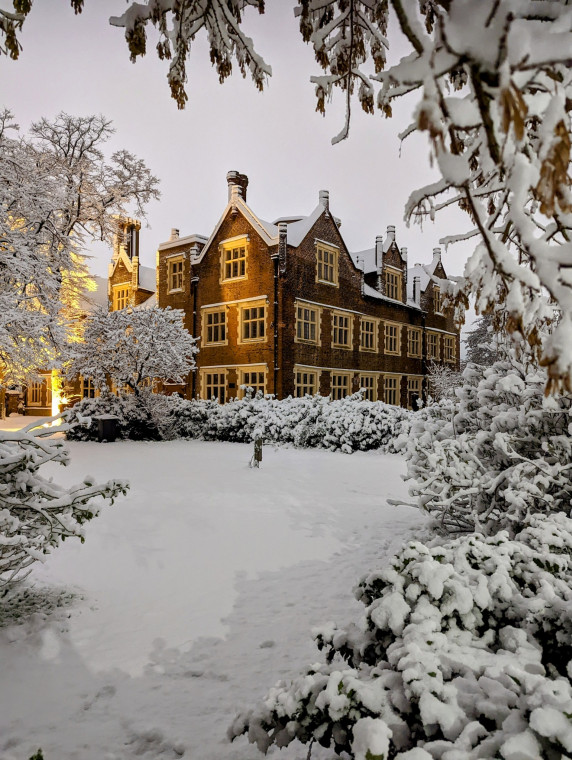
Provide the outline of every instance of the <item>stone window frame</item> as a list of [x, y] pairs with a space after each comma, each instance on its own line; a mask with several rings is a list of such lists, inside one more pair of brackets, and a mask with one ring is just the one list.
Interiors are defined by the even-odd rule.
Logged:
[[[212, 367], [210, 368], [202, 368], [200, 371], [200, 397], [204, 400], [210, 400], [215, 395], [211, 392], [210, 397], [208, 393], [208, 387], [222, 389], [222, 400], [219, 395], [215, 396], [220, 404], [226, 403], [228, 396], [228, 369], [224, 367]], [[217, 378], [216, 382], [212, 379], [216, 376]]]
[[[129, 306], [130, 294], [130, 283], [126, 282], [114, 285], [113, 284], [112, 293], [112, 301], [113, 311], [123, 310]], [[120, 305], [121, 302], [124, 305]]]
[[[334, 348], [338, 348], [346, 350], [353, 350], [353, 329], [354, 315], [345, 311], [340, 311], [332, 310], [331, 327], [331, 346]], [[341, 330], [347, 331], [347, 335], [348, 339], [347, 343], [341, 343], [335, 340], [336, 332], [339, 339], [339, 331]], [[337, 320], [342, 318], [348, 320], [347, 326], [342, 327], [338, 324], [336, 324]]]
[[[407, 345], [407, 357], [412, 358], [421, 358], [422, 354], [422, 329], [417, 327], [412, 326], [408, 326]], [[415, 333], [417, 336], [417, 351], [411, 349], [413, 344], [412, 337]]]
[[[394, 373], [384, 373], [383, 380], [383, 397], [384, 403], [396, 406], [401, 406], [401, 382], [402, 374]], [[388, 400], [388, 394], [394, 392], [396, 395], [396, 401], [395, 402]], [[393, 386], [395, 380], [395, 387], [389, 387], [389, 382]]]
[[[225, 305], [220, 306], [203, 308], [201, 313], [202, 325], [201, 336], [202, 334], [202, 344], [204, 347], [217, 346], [224, 346], [228, 345], [228, 313], [229, 307]], [[209, 327], [208, 320], [208, 316], [217, 313], [224, 313], [224, 329], [225, 337], [223, 340], [215, 341], [208, 341], [208, 331]], [[210, 325], [210, 327], [215, 327], [215, 325]]]
[[440, 287], [437, 285], [433, 285], [433, 305], [435, 314], [444, 315], [443, 308], [443, 297], [441, 293]]
[[[408, 409], [414, 409], [410, 402], [410, 395], [415, 392], [421, 400], [422, 398], [422, 389], [423, 375], [407, 375], [407, 401]], [[415, 383], [416, 387], [412, 387]]]
[[[184, 254], [179, 254], [169, 257], [167, 260], [167, 274], [168, 294], [182, 292], [184, 291]], [[175, 276], [177, 278], [177, 282], [172, 281]], [[178, 271], [174, 271], [176, 266]]]
[[[384, 323], [384, 354], [391, 355], [401, 356], [401, 349], [402, 329], [403, 325], [402, 323], [385, 320]], [[392, 337], [396, 337], [397, 346], [395, 350], [389, 349], [388, 344]], [[396, 335], [392, 336], [388, 335], [388, 329], [393, 327], [396, 328]]]
[[[316, 242], [316, 275], [315, 279], [316, 283], [329, 285], [335, 287], [339, 287], [339, 264], [340, 250], [337, 246], [318, 240]], [[324, 276], [324, 266], [332, 268], [332, 279], [326, 279]], [[326, 253], [327, 257], [332, 256], [332, 263], [324, 261], [323, 253]], [[320, 277], [320, 270], [323, 275]]]
[[[402, 270], [388, 265], [384, 268], [385, 280], [385, 296], [396, 301], [403, 301], [403, 274]], [[395, 288], [397, 295], [391, 295], [391, 294]], [[390, 279], [394, 277], [394, 281]]]
[[[242, 303], [238, 304], [239, 313], [238, 338], [237, 342], [239, 345], [259, 343], [266, 343], [268, 340], [268, 302], [266, 298], [259, 301], [250, 301], [246, 303]], [[248, 319], [248, 322], [262, 322], [264, 333], [262, 337], [258, 336], [254, 338], [244, 338], [245, 312], [254, 309], [259, 309], [263, 308], [263, 317], [257, 316], [257, 319]]]
[[[362, 388], [365, 392], [363, 395], [364, 399], [374, 402], [378, 400], [378, 374], [374, 373], [360, 372], [359, 377], [360, 391]], [[364, 379], [369, 384], [371, 380], [371, 387], [369, 388], [364, 384]]]
[[[296, 343], [321, 346], [321, 325], [322, 307], [307, 303], [303, 301], [295, 300], [294, 304], [295, 312], [295, 318], [294, 341]], [[298, 329], [300, 324], [304, 324], [306, 320], [300, 320], [299, 313], [299, 309], [307, 310], [315, 315], [315, 320], [316, 336], [314, 340], [301, 337], [298, 336]], [[311, 320], [307, 323], [311, 325]]]
[[[432, 360], [440, 360], [440, 334], [434, 331], [428, 330], [427, 333], [427, 359]], [[435, 350], [433, 352], [432, 340], [434, 338]]]
[[[379, 351], [379, 330], [380, 318], [365, 316], [360, 316], [360, 341], [359, 350], [363, 352], [378, 353]], [[364, 341], [364, 335], [371, 335], [373, 338], [373, 347], [367, 347], [363, 345]], [[373, 323], [373, 331], [366, 333], [364, 330], [364, 323]]]
[[443, 335], [443, 361], [449, 363], [456, 363], [456, 340], [455, 336], [449, 335]]
[[[330, 370], [330, 398], [333, 400], [340, 400], [352, 394], [352, 387], [353, 373], [352, 371], [336, 370]], [[346, 381], [343, 383], [335, 382], [335, 378]], [[342, 393], [345, 389], [346, 393]]]
[[[230, 283], [248, 279], [249, 244], [250, 240], [248, 235], [241, 235], [221, 241], [219, 245], [220, 257], [220, 273], [219, 284]], [[236, 276], [226, 277], [226, 265], [234, 261], [239, 262], [244, 260], [244, 272]], [[244, 248], [244, 255], [230, 261], [226, 261], [226, 252]]]
[[[294, 397], [300, 398], [306, 395], [316, 395], [319, 391], [321, 370], [295, 365], [294, 370]], [[309, 380], [311, 375], [314, 380]], [[311, 390], [304, 390], [306, 389], [313, 389]]]
[[[254, 396], [259, 389], [265, 394], [267, 393], [267, 378], [268, 368], [266, 364], [254, 364], [248, 366], [237, 368], [238, 380], [237, 384], [238, 388], [238, 398], [245, 398], [246, 391], [240, 386], [248, 385], [254, 389]], [[246, 375], [250, 375], [254, 373], [264, 376], [263, 377], [262, 385], [258, 382], [254, 385], [250, 382], [246, 380]]]

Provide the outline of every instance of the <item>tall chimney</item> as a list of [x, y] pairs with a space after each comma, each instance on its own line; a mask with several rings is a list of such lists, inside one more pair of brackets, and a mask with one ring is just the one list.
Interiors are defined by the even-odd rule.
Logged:
[[179, 229], [175, 228], [171, 228], [170, 239], [168, 240], [173, 241], [179, 238]]
[[319, 204], [323, 206], [328, 213], [329, 210], [329, 191], [325, 190], [320, 190], [319, 193]]
[[248, 182], [248, 178], [246, 174], [242, 174], [235, 170], [231, 170], [226, 175], [228, 187], [228, 200], [229, 202], [236, 197], [241, 197], [246, 203], [246, 198]]
[[383, 287], [383, 281], [382, 277], [383, 273], [383, 239], [381, 235], [376, 236], [375, 243], [375, 260], [377, 271], [377, 290], [382, 293]]
[[416, 275], [413, 279], [413, 300], [416, 305], [420, 306], [420, 277]]
[[395, 226], [393, 225], [388, 225], [387, 227], [387, 231], [388, 243], [390, 244], [395, 241]]
[[282, 222], [278, 224], [279, 234], [279, 264], [281, 272], [285, 272], [287, 263], [287, 223]]
[[436, 247], [434, 248], [433, 249], [433, 261], [434, 261], [436, 265], [440, 263], [441, 263], [441, 249], [440, 247]]

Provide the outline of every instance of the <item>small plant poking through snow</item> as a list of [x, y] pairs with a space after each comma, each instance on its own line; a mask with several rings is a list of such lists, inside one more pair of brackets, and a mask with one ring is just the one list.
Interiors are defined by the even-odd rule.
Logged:
[[412, 541], [400, 550], [385, 569], [363, 578], [354, 592], [366, 609], [358, 624], [339, 629], [333, 623], [315, 631], [317, 646], [326, 654], [325, 662], [315, 664], [291, 683], [279, 682], [256, 708], [238, 716], [228, 731], [230, 740], [244, 734], [264, 753], [273, 745], [286, 746], [296, 738], [305, 743], [315, 742], [356, 759], [437, 760], [443, 758], [525, 760], [551, 760], [572, 754], [572, 520], [562, 514], [529, 517], [523, 530], [512, 541], [506, 531], [492, 537], [473, 535], [430, 545]]

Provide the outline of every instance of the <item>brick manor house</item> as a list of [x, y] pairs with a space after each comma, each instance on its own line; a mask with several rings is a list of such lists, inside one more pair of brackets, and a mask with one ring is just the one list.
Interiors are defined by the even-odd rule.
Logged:
[[282, 397], [319, 393], [337, 399], [363, 388], [369, 399], [413, 407], [416, 399], [424, 395], [428, 362], [435, 361], [459, 369], [460, 339], [451, 314], [443, 309], [439, 285], [433, 278], [446, 278], [438, 247], [430, 264], [408, 267], [407, 249], [397, 247], [394, 227], [389, 225], [385, 237], [379, 236], [371, 249], [350, 254], [340, 232], [340, 221], [330, 212], [328, 191], [320, 191], [318, 205], [309, 216], [282, 217], [269, 224], [256, 216], [246, 203], [248, 177], [233, 170], [227, 174], [228, 202], [210, 237], [194, 234], [183, 237], [174, 229], [169, 240], [159, 245], [155, 270], [139, 265], [139, 223], [123, 219], [110, 266], [107, 290], [110, 308], [161, 306], [183, 310], [186, 327], [193, 336], [200, 337], [196, 371], [192, 373], [186, 387], [170, 386], [165, 390], [181, 391], [186, 397], [217, 398], [222, 402], [243, 394], [243, 385]]

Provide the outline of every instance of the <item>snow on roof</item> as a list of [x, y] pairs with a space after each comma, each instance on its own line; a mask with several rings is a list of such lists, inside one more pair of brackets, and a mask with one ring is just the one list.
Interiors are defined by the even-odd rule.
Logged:
[[192, 245], [196, 243], [205, 244], [209, 238], [199, 234], [194, 233], [183, 237], [178, 237], [171, 239], [159, 244], [158, 249], [162, 250], [181, 245]]
[[287, 239], [288, 245], [295, 247], [299, 246], [326, 208], [320, 203], [309, 216], [303, 217], [298, 221], [288, 224], [287, 235]]
[[413, 301], [412, 299], [408, 298], [406, 305], [401, 301], [394, 299], [388, 297], [382, 294], [374, 288], [370, 286], [365, 282], [363, 285], [363, 293], [364, 295], [375, 299], [394, 304], [398, 304], [419, 310], [421, 310], [420, 306]]
[[[375, 248], [371, 248], [356, 252], [350, 252], [350, 256], [358, 269], [363, 270], [365, 274], [375, 272], [377, 268], [376, 265]], [[358, 267], [358, 259], [361, 261]]]
[[300, 221], [306, 217], [303, 215], [294, 215], [290, 216], [284, 216], [277, 218], [279, 219], [274, 220], [273, 224], [277, 226], [278, 224], [283, 223], [289, 224], [291, 223]]
[[431, 281], [432, 281], [434, 272], [436, 268], [441, 261], [441, 256], [440, 249], [435, 248], [433, 254], [433, 258], [430, 264], [425, 265], [419, 264], [415, 264], [412, 268], [408, 269], [407, 286], [407, 292], [408, 298], [413, 298], [413, 282], [415, 277], [419, 277], [420, 285], [420, 291], [424, 292]]
[[134, 307], [134, 309], [139, 310], [145, 310], [153, 308], [157, 306], [157, 295], [155, 291], [149, 298], [140, 304]]
[[139, 266], [139, 287], [143, 289], [148, 291], [155, 292], [156, 288], [156, 269], [151, 267]]

